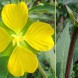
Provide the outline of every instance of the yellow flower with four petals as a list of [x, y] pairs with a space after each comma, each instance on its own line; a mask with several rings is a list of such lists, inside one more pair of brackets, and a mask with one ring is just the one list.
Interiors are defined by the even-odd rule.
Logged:
[[49, 24], [42, 22], [38, 22], [32, 23], [28, 29], [27, 30], [25, 34], [26, 35], [22, 35], [22, 32], [21, 31], [24, 27], [27, 22], [28, 18], [28, 10], [27, 5], [23, 2], [21, 2], [17, 4], [9, 4], [5, 5], [2, 11], [2, 19], [4, 23], [9, 29], [13, 30], [16, 34], [9, 35], [5, 28], [0, 27], [0, 52], [2, 52], [6, 49], [10, 42], [12, 42], [15, 47], [15, 43], [16, 45], [16, 46], [13, 51], [9, 59], [8, 64], [8, 69], [11, 74], [15, 76], [20, 76], [24, 75], [25, 72], [32, 73], [38, 68], [38, 61], [36, 56], [31, 50], [26, 47], [26, 48], [20, 45], [21, 42], [26, 41], [30, 46], [36, 50], [41, 51], [47, 51], [51, 49], [52, 47], [53, 49], [54, 43], [54, 42], [51, 36], [54, 34], [54, 30]]

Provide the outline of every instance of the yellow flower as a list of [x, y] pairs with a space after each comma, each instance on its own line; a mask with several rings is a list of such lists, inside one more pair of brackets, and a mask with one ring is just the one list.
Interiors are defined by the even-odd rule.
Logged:
[[0, 28], [0, 52], [2, 52], [6, 49], [10, 42], [12, 42], [14, 46], [16, 43], [16, 46], [11, 55], [9, 59], [8, 65], [8, 69], [11, 74], [15, 76], [20, 76], [24, 75], [25, 72], [32, 73], [38, 68], [38, 61], [36, 56], [31, 50], [26, 47], [26, 48], [20, 45], [20, 44], [22, 41], [26, 41], [30, 46], [36, 50], [41, 51], [47, 51], [51, 49], [54, 45], [54, 42], [51, 36], [53, 35], [54, 31], [54, 30], [49, 24], [42, 22], [36, 22], [30, 25], [30, 26], [26, 32], [24, 36], [23, 36], [21, 31], [25, 25], [27, 21], [28, 17], [28, 10], [27, 5], [23, 2], [18, 3], [20, 4], [8, 4], [5, 6], [4, 7], [2, 11], [2, 19], [5, 25], [16, 33], [16, 34], [9, 35], [7, 31], [1, 27]]

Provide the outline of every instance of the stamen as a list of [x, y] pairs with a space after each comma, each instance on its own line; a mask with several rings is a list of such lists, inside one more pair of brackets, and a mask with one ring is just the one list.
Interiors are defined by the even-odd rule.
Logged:
[[19, 47], [20, 46], [20, 42], [24, 40], [24, 36], [23, 38], [22, 33], [21, 33], [17, 35], [12, 35], [13, 41], [13, 45], [14, 47], [16, 43]]

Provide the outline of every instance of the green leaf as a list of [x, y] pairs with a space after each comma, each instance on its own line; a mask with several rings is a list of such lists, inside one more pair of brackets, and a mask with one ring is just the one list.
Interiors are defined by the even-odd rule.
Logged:
[[0, 57], [0, 78], [7, 78], [8, 72], [7, 66], [8, 58], [9, 57]]
[[72, 10], [66, 5], [67, 10], [69, 14], [73, 24], [74, 24], [74, 26], [78, 27], [78, 21], [75, 17]]
[[31, 19], [34, 19], [36, 21], [37, 20], [39, 20], [50, 21], [55, 19], [52, 19], [52, 16], [49, 16], [45, 14], [38, 15], [36, 14], [33, 14], [29, 15], [30, 20]]
[[4, 6], [5, 5], [9, 3], [10, 3], [10, 2], [6, 0], [7, 1], [2, 0], [0, 3]]
[[75, 23], [75, 17], [71, 9], [66, 5], [67, 10], [73, 23]]
[[53, 49], [47, 52], [45, 52], [45, 57], [46, 55], [47, 60], [49, 63], [53, 72], [53, 77], [55, 77], [56, 65], [55, 61], [56, 63], [56, 57], [55, 59], [56, 54], [55, 54]]
[[28, 3], [32, 2], [32, 0], [24, 0]]
[[55, 14], [55, 6], [54, 6], [50, 4], [45, 4], [41, 5], [35, 6], [30, 9], [29, 8], [29, 13], [36, 13], [43, 12], [44, 13]]
[[15, 34], [15, 32], [7, 27], [1, 20], [0, 23], [0, 27], [4, 28], [8, 33], [10, 35]]
[[78, 0], [59, 0], [56, 2], [64, 4], [70, 4], [68, 3], [72, 4], [74, 3], [74, 4], [78, 3]]
[[57, 42], [56, 47], [56, 66], [57, 72], [56, 70], [57, 74], [57, 77], [60, 78], [64, 78], [65, 74], [66, 65], [68, 56], [69, 47], [70, 43], [70, 39], [69, 28], [69, 23], [67, 23], [64, 29], [60, 35], [60, 36]]
[[24, 41], [19, 44], [24, 47], [29, 49], [30, 50], [35, 54], [38, 54], [39, 52], [40, 51], [36, 50], [29, 45], [26, 41]]
[[56, 65], [55, 64], [56, 59], [55, 58], [55, 54], [53, 50], [54, 49], [51, 50], [47, 52], [45, 52], [45, 55], [51, 66], [52, 70], [56, 71], [55, 70], [56, 66], [55, 68]]
[[35, 20], [29, 19], [28, 20], [26, 24], [22, 30], [21, 29], [22, 35], [25, 35], [26, 32], [29, 27], [34, 21]]
[[77, 39], [74, 50], [74, 54], [73, 61], [74, 63], [78, 61], [78, 39]]
[[75, 26], [78, 28], [78, 19], [76, 19], [74, 25]]

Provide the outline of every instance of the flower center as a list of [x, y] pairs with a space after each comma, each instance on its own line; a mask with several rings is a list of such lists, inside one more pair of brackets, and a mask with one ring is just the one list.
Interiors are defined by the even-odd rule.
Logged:
[[13, 41], [13, 45], [17, 44], [19, 47], [20, 43], [20, 42], [24, 41], [24, 36], [23, 38], [22, 34], [18, 34], [20, 35], [12, 35]]

